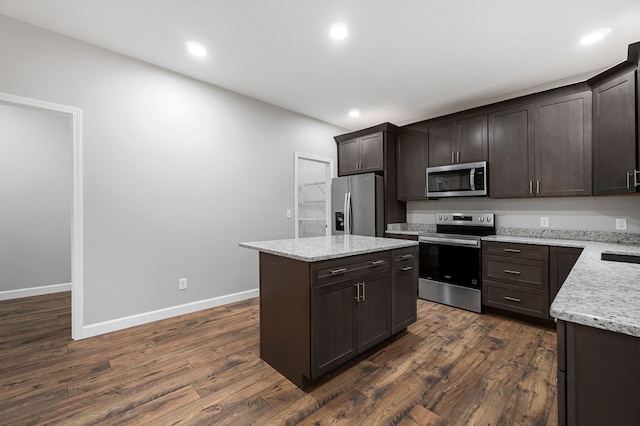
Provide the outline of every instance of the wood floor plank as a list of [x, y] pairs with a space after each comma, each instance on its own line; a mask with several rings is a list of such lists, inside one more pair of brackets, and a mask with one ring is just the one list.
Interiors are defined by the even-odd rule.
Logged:
[[556, 376], [556, 332], [491, 314], [478, 314], [418, 300], [418, 321], [387, 344], [365, 354], [334, 372], [306, 392], [297, 388], [259, 358], [259, 299], [248, 300], [78, 341], [70, 341], [70, 296], [66, 293], [0, 302], [0, 418], [4, 424], [18, 425], [47, 424], [172, 424], [189, 425], [218, 424], [241, 425], [353, 424], [434, 425], [557, 425]]

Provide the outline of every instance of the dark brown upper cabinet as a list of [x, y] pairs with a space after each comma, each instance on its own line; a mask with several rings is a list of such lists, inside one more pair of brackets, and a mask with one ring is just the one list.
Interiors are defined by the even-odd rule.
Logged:
[[428, 156], [429, 166], [436, 166], [479, 161], [485, 161], [487, 158], [487, 115], [484, 114], [460, 119], [453, 122], [438, 124], [429, 127], [428, 133], [429, 143]]
[[397, 198], [402, 201], [413, 200], [426, 199], [426, 169], [428, 165], [428, 132], [412, 130], [410, 131], [402, 132], [397, 135]]
[[535, 104], [535, 181], [532, 185], [532, 192], [537, 196], [584, 196], [592, 194], [592, 157], [591, 134], [591, 113], [592, 107], [591, 92], [587, 91], [543, 101]]
[[339, 176], [354, 174], [383, 171], [384, 167], [384, 141], [382, 132], [378, 132], [373, 134], [360, 137], [338, 143], [338, 168]]
[[582, 91], [574, 94], [556, 96], [552, 93], [545, 94], [544, 98], [539, 98], [537, 102], [514, 107], [489, 114], [489, 195], [494, 198], [548, 196], [591, 195], [591, 95], [589, 91]]
[[638, 144], [636, 130], [636, 126], [637, 70], [633, 69], [623, 74], [604, 79], [596, 83], [593, 87], [593, 178], [595, 195], [636, 193], [638, 187], [634, 183], [640, 183], [640, 172], [637, 167]]
[[396, 135], [398, 128], [389, 122], [372, 127], [340, 135], [334, 137], [337, 144], [338, 158], [338, 176], [366, 173], [375, 173], [383, 176], [385, 205], [384, 214], [384, 226], [390, 223], [406, 222], [406, 203], [397, 200], [396, 163]]
[[527, 105], [519, 106], [490, 114], [488, 118], [489, 132], [488, 136], [489, 146], [489, 196], [495, 198], [518, 197], [527, 197], [532, 195], [532, 182], [534, 178], [534, 107], [532, 103]]

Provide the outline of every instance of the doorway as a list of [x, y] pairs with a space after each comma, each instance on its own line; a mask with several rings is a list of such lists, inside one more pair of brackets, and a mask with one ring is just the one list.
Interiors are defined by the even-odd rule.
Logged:
[[[82, 310], [82, 210], [81, 109], [4, 93], [0, 93], [0, 113], [4, 113], [3, 139], [5, 154], [11, 154], [14, 164], [5, 161], [3, 185], [0, 189], [4, 205], [1, 228], [7, 239], [0, 252], [4, 265], [2, 279], [15, 284], [4, 284], [0, 289], [0, 298], [8, 299], [71, 290], [72, 339], [82, 338], [83, 321]], [[47, 133], [59, 128], [62, 140], [57, 148], [66, 152], [56, 152], [56, 147], [43, 144], [48, 140]], [[56, 241], [63, 241], [67, 241], [56, 247]]]
[[330, 219], [331, 181], [333, 174], [333, 160], [331, 159], [296, 152], [294, 156], [294, 174], [295, 238], [301, 238], [331, 235]]

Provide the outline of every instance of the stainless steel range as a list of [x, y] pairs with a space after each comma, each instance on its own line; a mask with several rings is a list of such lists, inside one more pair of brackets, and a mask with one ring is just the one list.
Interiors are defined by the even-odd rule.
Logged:
[[480, 313], [482, 309], [482, 302], [481, 291], [482, 287], [481, 258], [481, 237], [495, 234], [495, 213], [479, 212], [467, 212], [465, 213], [436, 213], [436, 233], [423, 234], [419, 238], [419, 297], [428, 300]]

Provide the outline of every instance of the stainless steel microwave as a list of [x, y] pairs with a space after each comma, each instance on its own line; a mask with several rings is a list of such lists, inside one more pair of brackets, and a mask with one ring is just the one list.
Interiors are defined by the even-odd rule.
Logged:
[[487, 161], [479, 162], [448, 165], [447, 166], [429, 167], [426, 170], [427, 197], [432, 198], [457, 197], [468, 196], [488, 196], [487, 179]]

